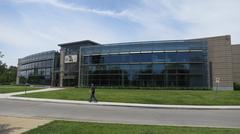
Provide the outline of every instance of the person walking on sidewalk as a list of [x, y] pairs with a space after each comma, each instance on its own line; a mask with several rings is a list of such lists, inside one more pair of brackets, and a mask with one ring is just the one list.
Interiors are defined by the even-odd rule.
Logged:
[[97, 100], [95, 94], [96, 88], [94, 84], [92, 82], [91, 87], [91, 94], [89, 102], [93, 102], [91, 101], [97, 102]]

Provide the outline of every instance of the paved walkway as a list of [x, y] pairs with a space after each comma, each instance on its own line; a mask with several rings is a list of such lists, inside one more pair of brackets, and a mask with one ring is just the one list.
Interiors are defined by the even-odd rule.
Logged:
[[7, 116], [0, 116], [0, 134], [20, 134], [29, 130], [45, 124], [53, 120], [46, 119], [28, 118], [11, 117]]
[[[32, 93], [43, 92], [52, 91], [61, 90], [65, 88], [47, 88], [45, 89], [34, 90], [26, 91], [26, 93]], [[0, 94], [0, 98], [8, 98], [12, 96], [17, 95], [25, 94], [25, 91], [20, 91], [22, 92], [16, 92], [8, 93]]]

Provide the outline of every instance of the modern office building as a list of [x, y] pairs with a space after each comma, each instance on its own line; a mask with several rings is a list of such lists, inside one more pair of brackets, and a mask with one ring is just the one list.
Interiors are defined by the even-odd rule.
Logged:
[[25, 57], [18, 60], [18, 65], [17, 82], [15, 83], [20, 84], [27, 84], [25, 83], [33, 84], [50, 85], [55, 86], [59, 85], [57, 83], [57, 79], [58, 79], [55, 72], [54, 73], [55, 69], [59, 68], [59, 54], [55, 51], [46, 51], [48, 52], [44, 52], [31, 55]]
[[[222, 36], [196, 39], [184, 40], [152, 41], [134, 42], [105, 44], [101, 44], [88, 40], [69, 43], [59, 44], [60, 48], [60, 69], [52, 69], [52, 72], [55, 79], [52, 79], [53, 83], [59, 83], [51, 85], [68, 86], [76, 86], [83, 87], [88, 86], [92, 83], [98, 86], [138, 87], [184, 87], [207, 88], [231, 90], [233, 89], [233, 82], [240, 82], [240, 72], [238, 69], [240, 66], [239, 57], [240, 59], [240, 45], [231, 45], [231, 37], [227, 35], [228, 36]], [[22, 65], [22, 61], [19, 59], [19, 69]], [[18, 76], [22, 76], [20, 72]]]

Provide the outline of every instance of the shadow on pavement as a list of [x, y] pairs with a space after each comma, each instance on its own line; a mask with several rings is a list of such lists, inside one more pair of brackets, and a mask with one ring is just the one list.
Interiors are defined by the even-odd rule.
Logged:
[[15, 130], [20, 129], [22, 128], [20, 127], [10, 127], [10, 125], [8, 124], [0, 124], [0, 134], [9, 134]]

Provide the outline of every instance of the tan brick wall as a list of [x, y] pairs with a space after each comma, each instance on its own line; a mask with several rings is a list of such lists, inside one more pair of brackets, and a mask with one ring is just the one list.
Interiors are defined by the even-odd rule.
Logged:
[[209, 38], [207, 39], [208, 43], [208, 54], [209, 62], [213, 63], [212, 64], [212, 80], [211, 80], [213, 88], [215, 89], [217, 87], [217, 83], [215, 81], [216, 77], [219, 77], [220, 79], [219, 89], [226, 90], [232, 90], [233, 88], [233, 71], [232, 56], [231, 37], [229, 36], [221, 36], [217, 37]]
[[233, 81], [239, 83], [240, 83], [240, 44], [238, 45], [232, 45], [232, 55], [233, 69]]

